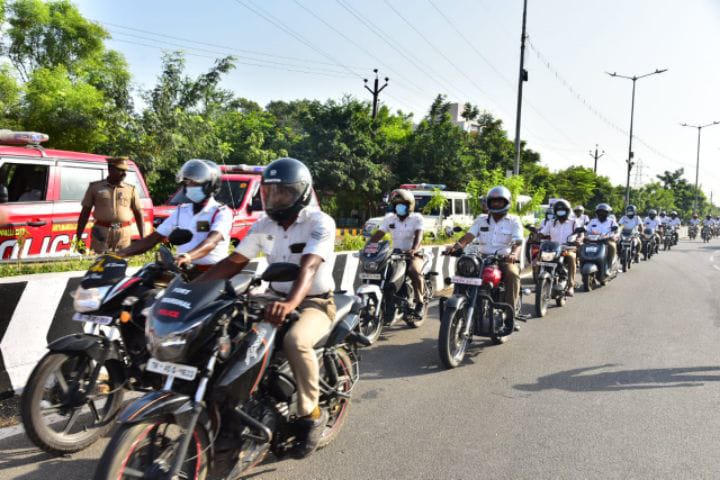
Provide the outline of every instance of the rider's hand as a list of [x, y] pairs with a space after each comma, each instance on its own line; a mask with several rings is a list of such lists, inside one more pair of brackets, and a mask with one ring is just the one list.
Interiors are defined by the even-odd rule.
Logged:
[[283, 324], [286, 318], [294, 309], [288, 302], [284, 301], [276, 301], [271, 303], [266, 306], [265, 319], [272, 324], [279, 325]]
[[507, 262], [510, 263], [517, 263], [518, 259], [516, 255], [513, 253], [512, 253], [506, 257]]
[[457, 244], [453, 244], [446, 247], [444, 252], [447, 256], [448, 255], [454, 252]]
[[175, 257], [175, 263], [178, 267], [182, 267], [184, 265], [191, 265], [192, 261], [192, 260], [189, 254], [183, 253], [184, 254], [180, 254]]

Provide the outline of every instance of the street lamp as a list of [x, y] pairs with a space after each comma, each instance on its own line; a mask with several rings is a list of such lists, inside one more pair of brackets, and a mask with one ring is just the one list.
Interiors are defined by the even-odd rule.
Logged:
[[718, 120], [707, 124], [701, 125], [693, 125], [685, 123], [679, 124], [684, 127], [696, 128], [698, 132], [697, 137], [697, 150], [696, 169], [695, 190], [695, 194], [693, 202], [693, 212], [696, 213], [697, 211], [698, 189], [699, 171], [700, 149], [700, 144], [701, 132], [703, 128], [711, 126], [720, 124]]
[[668, 69], [656, 69], [655, 71], [639, 76], [626, 76], [615, 73], [605, 72], [612, 77], [632, 80], [633, 84], [632, 90], [631, 113], [629, 137], [629, 150], [627, 162], [628, 166], [627, 173], [627, 178], [625, 200], [626, 207], [630, 201], [630, 180], [631, 170], [634, 164], [632, 161], [634, 155], [632, 149], [633, 132], [634, 112], [635, 95], [636, 87], [636, 81], [642, 78], [666, 72]]

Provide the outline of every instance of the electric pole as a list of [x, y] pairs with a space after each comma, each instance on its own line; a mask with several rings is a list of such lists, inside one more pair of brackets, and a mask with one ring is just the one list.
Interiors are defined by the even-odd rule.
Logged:
[[379, 86], [378, 69], [374, 69], [375, 76], [373, 89], [370, 89], [367, 85], [369, 79], [364, 79], [365, 87], [373, 96], [372, 107], [372, 118], [375, 119], [376, 118], [379, 104], [379, 95], [381, 91], [387, 87], [389, 79], [388, 77], [384, 77], [385, 84], [380, 87]]
[[685, 123], [679, 124], [684, 127], [697, 128], [697, 147], [696, 170], [695, 189], [695, 193], [693, 203], [693, 211], [697, 211], [698, 193], [699, 170], [700, 154], [700, 145], [701, 133], [702, 129], [708, 127], [720, 124], [720, 121], [714, 121], [708, 124], [700, 125], [692, 125]]
[[520, 62], [518, 84], [517, 110], [516, 115], [515, 146], [515, 157], [514, 174], [518, 176], [520, 167], [521, 147], [520, 133], [521, 119], [523, 83], [528, 81], [528, 72], [524, 67], [525, 45], [526, 38], [527, 0], [524, 0], [523, 5], [522, 27], [521, 36]]
[[597, 173], [597, 169], [598, 159], [605, 155], [604, 149], [600, 154], [598, 150], [598, 146], [597, 143], [593, 154], [592, 149], [589, 153], [590, 156], [594, 158], [594, 173], [598, 174]]
[[615, 73], [606, 72], [610, 77], [632, 80], [632, 92], [630, 125], [629, 136], [629, 146], [627, 162], [627, 178], [625, 198], [625, 205], [628, 206], [630, 199], [630, 177], [632, 168], [634, 164], [632, 160], [634, 156], [634, 153], [632, 149], [633, 133], [634, 113], [635, 101], [636, 81], [642, 78], [666, 72], [667, 69], [660, 70], [659, 68], [654, 71], [640, 76], [626, 76]]

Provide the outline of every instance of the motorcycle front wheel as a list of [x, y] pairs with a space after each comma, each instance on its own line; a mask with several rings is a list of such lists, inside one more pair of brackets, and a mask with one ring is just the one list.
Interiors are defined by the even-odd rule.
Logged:
[[360, 333], [369, 339], [374, 344], [381, 335], [384, 324], [381, 313], [379, 310], [379, 306], [368, 302], [368, 306], [364, 309], [358, 326]]
[[550, 280], [547, 278], [541, 278], [537, 283], [535, 294], [535, 312], [536, 316], [542, 318], [547, 314], [548, 304], [550, 300], [551, 289]]
[[[84, 352], [54, 352], [44, 356], [32, 372], [22, 396], [21, 409], [21, 417], [26, 433], [33, 443], [46, 452], [53, 454], [64, 454], [73, 453], [85, 449], [108, 432], [121, 405], [123, 396], [123, 373], [119, 365], [113, 362], [98, 366], [96, 362]], [[95, 368], [99, 370], [94, 383], [90, 383]]]
[[594, 283], [595, 279], [594, 274], [582, 274], [582, 278], [583, 284], [585, 291], [589, 292], [593, 290], [594, 286]]
[[466, 318], [467, 308], [465, 307], [460, 309], [454, 308], [446, 308], [442, 317], [439, 333], [438, 348], [441, 362], [446, 369], [451, 369], [460, 365], [464, 358], [467, 349], [468, 339], [464, 337], [465, 323], [470, 320]]

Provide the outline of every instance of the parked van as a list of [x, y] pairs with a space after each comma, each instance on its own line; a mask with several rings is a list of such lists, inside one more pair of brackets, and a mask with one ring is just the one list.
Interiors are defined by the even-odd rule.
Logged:
[[[470, 211], [467, 193], [458, 191], [445, 191], [446, 186], [442, 184], [402, 184], [399, 188], [410, 190], [415, 198], [415, 211], [423, 214], [425, 232], [435, 234], [440, 231], [451, 229], [455, 226], [468, 227], [472, 224], [474, 217]], [[435, 209], [426, 214], [422, 212], [437, 190], [440, 190], [442, 194], [448, 201], [443, 212]], [[378, 229], [382, 223], [384, 217], [375, 217], [370, 219], [365, 223], [362, 233], [364, 237], [370, 237], [374, 231]], [[392, 207], [388, 204], [388, 214]]]
[[[8, 223], [0, 226], [0, 259], [23, 258], [63, 256], [69, 254], [76, 232], [78, 219], [81, 209], [81, 202], [89, 183], [101, 180], [107, 176], [106, 156], [68, 151], [45, 149], [40, 144], [48, 140], [48, 135], [32, 132], [15, 132], [8, 130], [0, 130], [0, 202], [8, 217]], [[151, 231], [153, 218], [153, 205], [141, 174], [134, 162], [129, 162], [129, 168], [125, 181], [135, 186], [140, 196], [147, 232]], [[91, 218], [83, 235], [84, 242], [90, 245]], [[138, 238], [137, 226], [133, 223], [133, 237]]]

